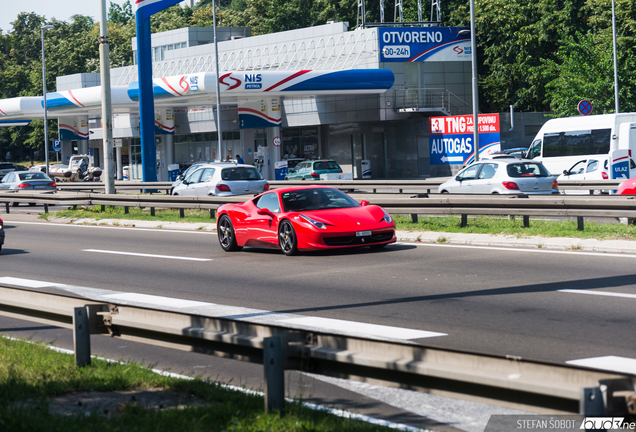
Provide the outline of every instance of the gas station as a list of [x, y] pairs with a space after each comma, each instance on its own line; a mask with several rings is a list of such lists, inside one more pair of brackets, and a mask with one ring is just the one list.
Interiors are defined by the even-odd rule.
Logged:
[[[213, 28], [185, 28], [153, 34], [145, 51], [151, 65], [152, 80], [148, 80], [151, 101], [150, 120], [144, 123], [144, 84], [140, 78], [141, 64], [111, 69], [112, 133], [114, 146], [115, 178], [169, 180], [177, 166], [202, 161], [222, 160], [240, 155], [246, 163], [257, 165], [267, 179], [276, 179], [275, 163], [289, 159], [322, 158], [335, 160], [354, 177], [393, 178], [415, 178], [450, 174], [451, 167], [435, 156], [432, 161], [429, 137], [429, 117], [465, 115], [471, 113], [471, 53], [470, 39], [461, 28], [440, 27], [440, 23], [428, 22], [412, 26], [368, 26], [349, 31], [348, 23], [330, 22], [323, 25], [252, 37], [249, 28], [217, 28], [219, 78], [217, 78]], [[56, 92], [47, 94], [48, 117], [57, 118], [63, 163], [73, 154], [91, 154], [97, 166], [104, 166], [100, 73], [80, 73], [56, 78]], [[17, 121], [44, 117], [43, 96], [0, 99], [0, 121]], [[138, 40], [133, 39], [134, 62], [142, 61]]]

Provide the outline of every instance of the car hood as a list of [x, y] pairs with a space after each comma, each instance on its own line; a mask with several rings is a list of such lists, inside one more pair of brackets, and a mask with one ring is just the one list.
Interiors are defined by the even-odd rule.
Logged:
[[370, 205], [369, 206], [338, 209], [330, 209], [307, 211], [298, 213], [303, 214], [308, 216], [317, 221], [321, 222], [341, 228], [377, 228], [378, 224], [384, 215], [383, 211], [380, 206]]

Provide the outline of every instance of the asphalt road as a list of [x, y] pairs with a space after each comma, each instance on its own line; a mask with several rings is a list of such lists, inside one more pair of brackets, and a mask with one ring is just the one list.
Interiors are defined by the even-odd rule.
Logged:
[[[2, 215], [5, 219], [6, 241], [0, 260], [0, 275], [192, 300], [315, 317], [329, 318], [441, 333], [446, 335], [414, 340], [422, 344], [559, 362], [608, 356], [636, 359], [636, 346], [630, 340], [636, 327], [634, 308], [636, 304], [636, 256], [625, 256], [569, 252], [404, 244], [392, 245], [381, 251], [362, 249], [287, 257], [276, 251], [249, 249], [236, 253], [224, 253], [219, 246], [215, 234], [205, 233], [49, 224], [36, 222], [11, 222], [11, 215]], [[184, 261], [182, 257], [207, 259], [211, 261]], [[5, 330], [17, 327], [2, 320]], [[166, 362], [169, 368], [178, 367], [176, 361]]]

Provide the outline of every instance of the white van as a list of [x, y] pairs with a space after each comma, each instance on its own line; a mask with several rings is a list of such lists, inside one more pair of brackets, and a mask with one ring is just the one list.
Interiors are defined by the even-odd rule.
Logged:
[[[557, 176], [568, 170], [579, 161], [584, 159], [608, 157], [611, 151], [618, 149], [630, 149], [636, 156], [636, 113], [620, 113], [618, 114], [609, 114], [552, 119], [546, 122], [537, 134], [528, 151], [527, 158], [541, 161], [551, 174]], [[636, 165], [630, 158], [630, 177], [636, 176]]]

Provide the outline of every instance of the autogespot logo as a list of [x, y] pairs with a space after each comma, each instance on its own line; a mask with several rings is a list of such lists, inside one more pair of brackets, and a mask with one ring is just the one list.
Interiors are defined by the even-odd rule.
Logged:
[[632, 422], [625, 422], [623, 417], [586, 417], [583, 421], [579, 429], [592, 430], [636, 430], [636, 423]]

